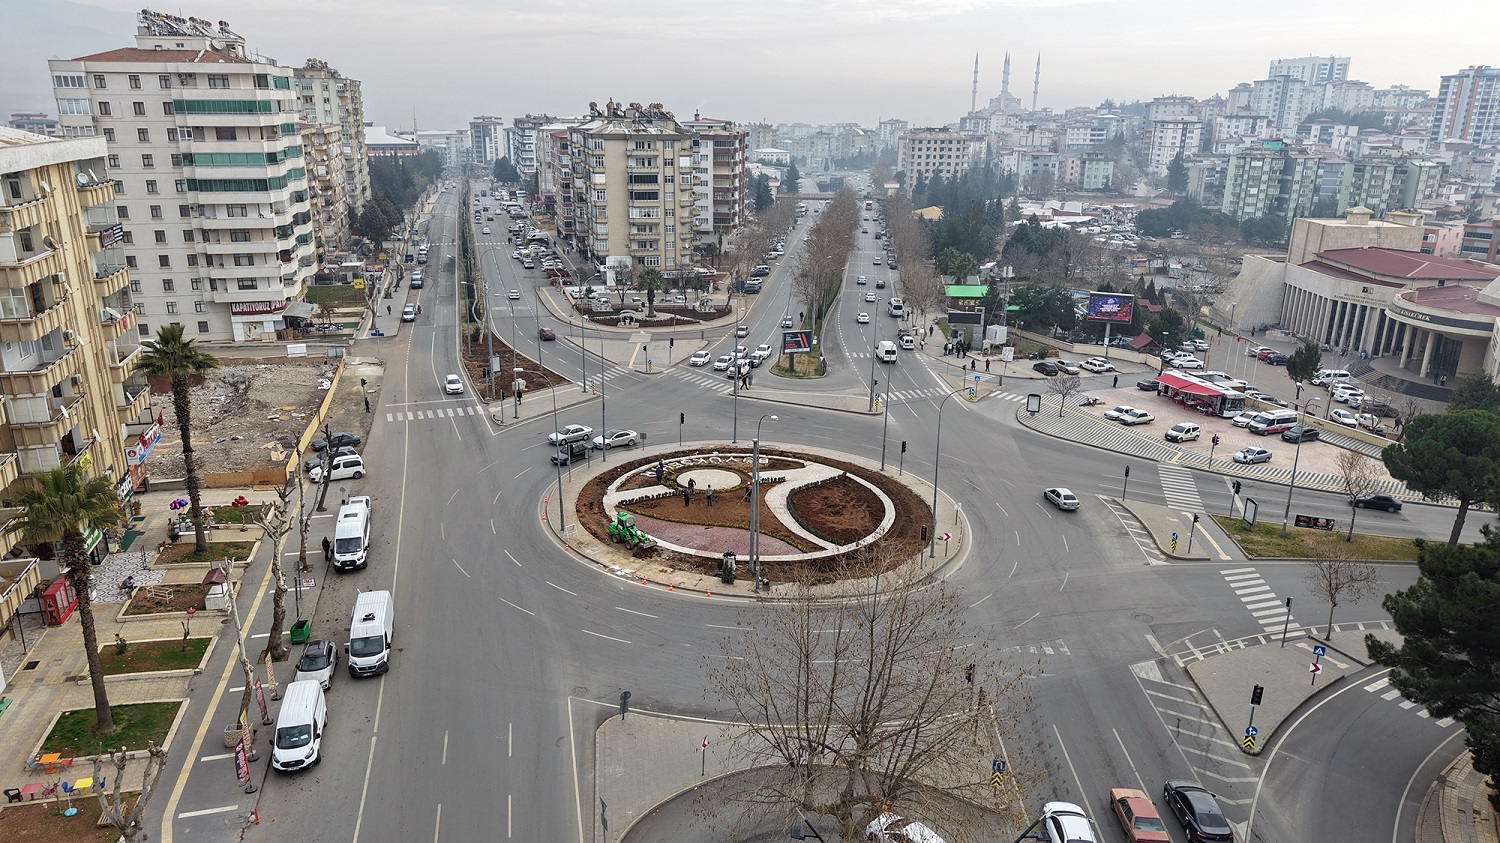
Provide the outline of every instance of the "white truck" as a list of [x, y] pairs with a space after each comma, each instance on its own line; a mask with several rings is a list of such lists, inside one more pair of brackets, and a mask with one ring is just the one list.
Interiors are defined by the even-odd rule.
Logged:
[[880, 361], [886, 363], [895, 363], [897, 360], [897, 347], [894, 342], [887, 340], [883, 340], [878, 343], [876, 349], [876, 354]]
[[355, 677], [370, 676], [386, 672], [389, 668], [393, 627], [393, 599], [390, 591], [380, 590], [359, 593], [353, 610], [347, 648], [349, 673]]
[[356, 496], [348, 498], [348, 503], [341, 507], [337, 515], [333, 548], [333, 566], [338, 570], [362, 569], [368, 566], [367, 556], [372, 508], [371, 498], [367, 496]]

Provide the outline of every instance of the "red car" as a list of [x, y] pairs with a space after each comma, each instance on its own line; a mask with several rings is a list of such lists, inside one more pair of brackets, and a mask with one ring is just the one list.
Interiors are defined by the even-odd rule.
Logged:
[[1266, 359], [1271, 355], [1277, 353], [1275, 349], [1269, 348], [1265, 348], [1257, 355], [1257, 359], [1264, 361]]
[[1120, 822], [1129, 843], [1168, 843], [1170, 838], [1156, 808], [1146, 793], [1138, 789], [1116, 788], [1110, 790], [1110, 801], [1112, 810]]
[[556, 334], [552, 329], [544, 328], [539, 328], [539, 339], [543, 341], [551, 341], [556, 339]]

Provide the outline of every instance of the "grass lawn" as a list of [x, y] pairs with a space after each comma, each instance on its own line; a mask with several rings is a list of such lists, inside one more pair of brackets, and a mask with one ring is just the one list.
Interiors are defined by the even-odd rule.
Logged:
[[[772, 373], [782, 376], [801, 378], [823, 377], [826, 373], [826, 367], [820, 367], [817, 355], [810, 353], [782, 355], [782, 362], [778, 362], [772, 369]], [[789, 368], [782, 364], [786, 361], [791, 361], [793, 367]]]
[[113, 644], [101, 649], [101, 661], [106, 675], [114, 675], [169, 670], [190, 669], [197, 666], [208, 646], [211, 638], [188, 638], [185, 651], [180, 640], [167, 640], [140, 642], [130, 642], [124, 655], [119, 654]]
[[[69, 818], [62, 813], [70, 806], [66, 798], [32, 803], [6, 805], [0, 816], [0, 838], [10, 843], [113, 843], [120, 838], [120, 832], [112, 826], [99, 827], [100, 808], [97, 796], [89, 794], [74, 798], [71, 805], [79, 811]], [[133, 804], [137, 796], [121, 792], [127, 807]]]
[[97, 754], [104, 743], [112, 747], [125, 747], [128, 751], [145, 750], [152, 739], [159, 745], [163, 743], [181, 706], [182, 702], [155, 702], [155, 703], [121, 704], [111, 706], [117, 731], [103, 740], [94, 736], [95, 714], [93, 707], [63, 712], [42, 745], [42, 753], [59, 752], [71, 747], [79, 756]]
[[1345, 530], [1326, 531], [1288, 526], [1286, 536], [1282, 538], [1280, 522], [1262, 521], [1247, 530], [1242, 519], [1215, 515], [1215, 519], [1249, 556], [1256, 557], [1312, 559], [1336, 555], [1341, 558], [1347, 553], [1356, 558], [1378, 561], [1416, 561], [1418, 549], [1412, 539], [1377, 536], [1355, 532], [1352, 542], [1345, 542]]
[[[266, 505], [253, 505], [236, 507], [226, 505], [213, 507], [214, 522], [219, 525], [230, 524], [253, 524], [255, 519], [265, 510], [270, 508]], [[191, 526], [187, 526], [186, 534], [191, 534]]]
[[331, 285], [327, 286], [310, 286], [306, 292], [306, 301], [315, 305], [325, 302], [331, 302], [337, 305], [352, 306], [363, 306], [365, 301], [365, 290], [355, 288], [351, 285]]
[[238, 561], [246, 560], [254, 545], [255, 541], [212, 541], [208, 543], [208, 551], [204, 554], [195, 553], [195, 543], [191, 532], [183, 535], [175, 545], [170, 545], [158, 555], [157, 564], [189, 562], [209, 563], [228, 558]]

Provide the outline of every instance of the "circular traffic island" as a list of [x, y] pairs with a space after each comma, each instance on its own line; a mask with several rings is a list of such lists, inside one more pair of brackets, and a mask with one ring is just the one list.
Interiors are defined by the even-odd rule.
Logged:
[[[751, 553], [752, 517], [758, 517], [760, 575], [773, 582], [831, 582], [850, 570], [860, 577], [901, 565], [923, 548], [922, 528], [931, 523], [931, 508], [906, 482], [854, 462], [828, 455], [762, 448], [759, 457], [758, 516], [754, 512], [754, 458], [750, 449], [721, 445], [677, 450], [612, 466], [584, 484], [574, 505], [581, 525], [596, 539], [634, 550], [635, 556], [675, 571], [706, 575], [716, 574], [728, 552], [745, 562]], [[851, 565], [853, 554], [861, 555], [857, 568]]]

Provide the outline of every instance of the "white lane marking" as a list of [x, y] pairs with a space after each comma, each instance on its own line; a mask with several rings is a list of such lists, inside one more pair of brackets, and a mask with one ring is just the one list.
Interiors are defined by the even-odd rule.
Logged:
[[521, 476], [530, 471], [535, 466], [529, 467], [525, 469], [521, 472], [516, 475], [513, 479], [517, 479]]
[[617, 606], [615, 608], [618, 610], [641, 616], [654, 619], [659, 619], [658, 616], [630, 609]]
[[521, 566], [521, 564], [507, 549], [504, 554], [513, 561], [517, 566]]
[[581, 629], [582, 632], [599, 637], [625, 644], [631, 644], [631, 642], [626, 640], [595, 632], [585, 629]]
[[472, 578], [468, 573], [456, 560], [452, 560], [456, 567], [468, 578]]
[[180, 819], [237, 811], [239, 806], [237, 805], [229, 805], [220, 807], [179, 813], [175, 816]]
[[1063, 581], [1059, 588], [1059, 592], [1061, 592], [1065, 589], [1068, 579], [1070, 576], [1070, 572], [1065, 572], [1065, 576]]
[[981, 604], [989, 599], [993, 596], [993, 592], [988, 594], [984, 597], [974, 603], [970, 604], [969, 608], [971, 609]]
[[736, 631], [748, 631], [749, 627], [729, 626], [713, 624], [706, 624], [705, 627]]
[[1018, 624], [1013, 627], [1013, 629], [1018, 629], [1022, 626], [1029, 622], [1030, 620], [1034, 619], [1040, 615], [1040, 612], [1038, 611], [1030, 617]]
[[547, 585], [548, 585], [556, 589], [573, 596], [577, 596], [577, 594], [567, 589], [552, 583], [549, 581], [545, 581]]
[[[1080, 778], [1079, 778], [1070, 756], [1065, 746], [1061, 737], [1060, 731], [1057, 726], [1053, 724], [1054, 731], [1059, 747], [1063, 753], [1074, 779], [1075, 784], [1079, 787], [1079, 795], [1086, 794]], [[1084, 809], [1088, 812], [1090, 818], [1090, 822], [1096, 824], [1092, 813], [1092, 809], [1089, 805], [1090, 800], [1085, 798], [1080, 800], [1083, 804]]]
[[501, 596], [500, 600], [510, 606], [524, 612], [529, 615], [535, 616], [535, 613], [509, 601], [502, 597]]
[[443, 743], [441, 765], [445, 766], [446, 762], [449, 739], [449, 731], [445, 730]]
[[234, 753], [221, 753], [223, 754], [207, 755], [198, 758], [199, 762], [209, 762], [234, 758], [236, 754]]

